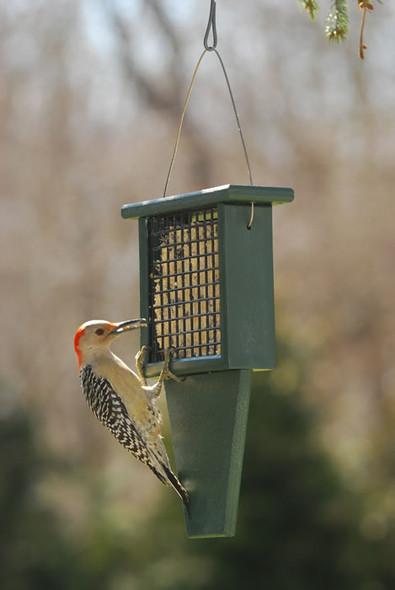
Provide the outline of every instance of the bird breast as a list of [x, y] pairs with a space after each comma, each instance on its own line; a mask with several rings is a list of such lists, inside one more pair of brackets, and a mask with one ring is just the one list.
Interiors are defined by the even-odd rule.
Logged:
[[147, 421], [152, 423], [152, 416], [158, 412], [154, 409], [147, 396], [137, 375], [120, 359], [109, 350], [110, 355], [106, 354], [92, 362], [92, 367], [97, 376], [107, 379], [111, 384], [116, 393], [120, 396], [126, 407], [130, 417], [136, 422], [142, 424], [147, 424]]

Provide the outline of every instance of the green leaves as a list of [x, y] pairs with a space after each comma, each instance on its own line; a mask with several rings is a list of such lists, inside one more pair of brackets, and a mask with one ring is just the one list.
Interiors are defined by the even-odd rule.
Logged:
[[[331, 0], [331, 4], [330, 11], [325, 20], [325, 34], [328, 39], [337, 42], [345, 40], [348, 32], [349, 17], [348, 6], [348, 0]], [[359, 51], [360, 58], [364, 60], [364, 51], [368, 48], [364, 43], [364, 32], [366, 15], [368, 11], [374, 11], [373, 3], [368, 0], [357, 0], [358, 6], [363, 12], [362, 17], [360, 36]], [[319, 6], [316, 0], [299, 0], [299, 6], [310, 15], [311, 19], [315, 19]]]
[[347, 0], [334, 0], [331, 6], [331, 10], [326, 19], [325, 32], [328, 39], [338, 42], [341, 40], [345, 40], [348, 30], [348, 5]]
[[318, 2], [315, 1], [317, 0], [299, 0], [299, 4], [302, 9], [303, 10], [309, 13], [310, 17], [314, 20], [317, 13], [319, 9]]

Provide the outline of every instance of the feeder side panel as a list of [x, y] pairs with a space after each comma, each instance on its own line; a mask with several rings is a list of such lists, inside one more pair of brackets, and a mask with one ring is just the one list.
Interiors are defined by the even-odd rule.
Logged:
[[[148, 320], [149, 316], [149, 294], [148, 265], [148, 239], [147, 218], [142, 216], [139, 220], [139, 244], [140, 266], [140, 317], [144, 318]], [[141, 346], [145, 345], [149, 345], [149, 329], [142, 329], [140, 332], [140, 338]]]
[[272, 224], [272, 205], [256, 205], [252, 228], [248, 231], [247, 226], [251, 209], [245, 205], [236, 205], [224, 204], [219, 206], [222, 232], [221, 245], [223, 251], [222, 278], [224, 282], [223, 292], [225, 299], [223, 306], [225, 315], [223, 329], [225, 337], [227, 359], [229, 368], [273, 369], [275, 365], [275, 338], [274, 315], [273, 272]]

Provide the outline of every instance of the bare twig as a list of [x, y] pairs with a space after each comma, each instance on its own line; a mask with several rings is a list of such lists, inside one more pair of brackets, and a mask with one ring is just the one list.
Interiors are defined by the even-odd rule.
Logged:
[[360, 0], [358, 4], [360, 9], [362, 10], [362, 17], [360, 34], [359, 53], [360, 58], [364, 60], [364, 53], [368, 46], [364, 43], [364, 30], [365, 26], [366, 14], [368, 10], [373, 11], [374, 9], [373, 5], [367, 0]]

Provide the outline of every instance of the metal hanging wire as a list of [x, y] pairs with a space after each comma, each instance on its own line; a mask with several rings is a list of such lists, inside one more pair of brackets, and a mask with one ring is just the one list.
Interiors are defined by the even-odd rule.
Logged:
[[[178, 127], [175, 143], [169, 168], [164, 187], [163, 197], [167, 196], [166, 195], [178, 148], [184, 119], [187, 107], [199, 68], [204, 57], [207, 52], [214, 52], [219, 60], [225, 79], [230, 97], [239, 135], [241, 140], [244, 156], [246, 163], [249, 177], [250, 185], [253, 185], [251, 168], [247, 150], [235, 101], [229, 79], [224, 63], [216, 47], [218, 40], [216, 22], [216, 0], [211, 0], [209, 18], [203, 42], [204, 46], [204, 50], [201, 55], [195, 68], [187, 93], [183, 106]], [[247, 229], [251, 229], [254, 217], [254, 204], [252, 201], [251, 208], [250, 218], [247, 225]], [[211, 34], [212, 40], [211, 45], [208, 41]]]
[[[217, 45], [217, 39], [216, 16], [216, 0], [211, 0], [209, 18], [203, 42], [205, 49], [209, 51], [214, 49]], [[212, 45], [209, 45], [208, 40], [211, 31], [213, 37], [213, 41]]]

